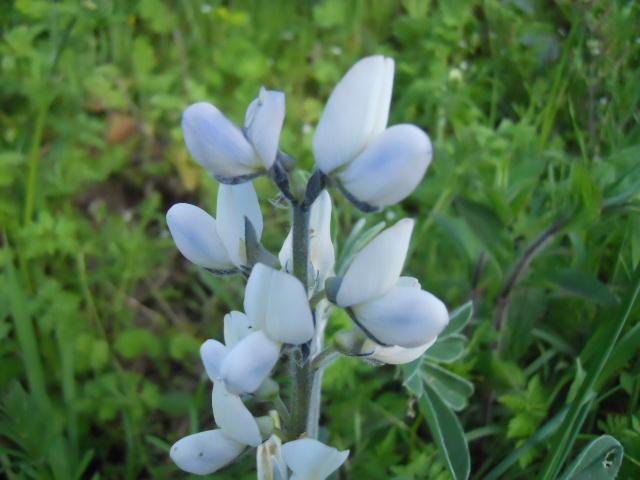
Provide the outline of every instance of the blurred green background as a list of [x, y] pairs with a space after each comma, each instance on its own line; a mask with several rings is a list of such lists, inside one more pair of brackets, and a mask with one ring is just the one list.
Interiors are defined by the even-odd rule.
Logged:
[[[168, 459], [167, 447], [186, 433], [211, 428], [210, 390], [197, 353], [203, 339], [220, 336], [223, 313], [242, 304], [242, 280], [214, 278], [181, 258], [168, 235], [163, 213], [176, 201], [194, 202], [214, 213], [216, 185], [186, 154], [179, 125], [181, 112], [192, 101], [209, 100], [238, 123], [262, 84], [287, 93], [287, 116], [281, 144], [307, 170], [312, 169], [311, 137], [329, 92], [353, 61], [378, 52], [396, 58], [396, 73], [390, 123], [413, 122], [428, 131], [434, 143], [435, 159], [422, 185], [403, 205], [366, 218], [369, 225], [407, 215], [418, 219], [407, 270], [452, 307], [473, 298], [476, 309], [464, 357], [445, 367], [475, 384], [474, 394], [462, 400], [459, 416], [470, 441], [473, 478], [479, 478], [531, 435], [564, 404], [615, 317], [616, 306], [629, 288], [631, 272], [640, 259], [640, 3], [632, 1], [453, 0], [264, 1], [73, 0], [20, 0], [0, 2], [0, 476], [7, 478], [185, 478]], [[449, 479], [422, 417], [393, 367], [375, 367], [353, 360], [340, 360], [326, 372], [323, 424], [333, 446], [352, 449], [342, 477], [353, 479]], [[621, 478], [640, 478], [640, 325], [636, 310], [597, 385], [597, 397], [585, 420], [577, 448], [604, 432], [615, 436], [626, 448]], [[286, 211], [270, 204], [277, 191], [264, 178], [256, 182], [265, 216], [265, 245], [277, 251], [288, 230]], [[503, 478], [531, 478], [548, 453], [542, 445], [522, 455]], [[334, 230], [339, 245], [360, 215], [337, 194]], [[253, 461], [249, 456], [217, 478], [254, 478]]]

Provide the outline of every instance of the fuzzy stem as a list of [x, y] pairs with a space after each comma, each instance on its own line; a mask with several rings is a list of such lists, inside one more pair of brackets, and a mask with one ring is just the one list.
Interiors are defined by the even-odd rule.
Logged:
[[[310, 364], [303, 356], [300, 349], [295, 349], [290, 356], [290, 367], [292, 379], [291, 418], [287, 431], [289, 438], [296, 438], [305, 432], [313, 383], [313, 379]], [[307, 290], [309, 242], [309, 209], [296, 202], [293, 206], [293, 273], [303, 284]]]

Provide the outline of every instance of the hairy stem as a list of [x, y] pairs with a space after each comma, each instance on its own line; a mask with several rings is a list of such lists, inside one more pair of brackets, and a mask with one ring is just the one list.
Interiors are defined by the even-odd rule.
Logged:
[[[289, 438], [296, 438], [305, 432], [313, 383], [313, 378], [310, 364], [304, 356], [301, 349], [295, 349], [290, 356], [290, 368], [292, 380], [291, 410], [291, 418], [287, 430]], [[307, 290], [309, 242], [309, 209], [298, 203], [293, 203], [293, 273], [303, 284]]]

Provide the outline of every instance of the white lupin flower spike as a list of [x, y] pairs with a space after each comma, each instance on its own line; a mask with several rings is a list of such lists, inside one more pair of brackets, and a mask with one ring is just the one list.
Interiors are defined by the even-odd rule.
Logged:
[[184, 203], [179, 203], [172, 206], [166, 214], [167, 223], [174, 242], [182, 255], [192, 262], [200, 266], [217, 270], [224, 270], [235, 269], [234, 264], [231, 260], [218, 233], [216, 220], [210, 215], [199, 207]]
[[[310, 238], [309, 245], [309, 262], [308, 285], [315, 285], [315, 290], [320, 290], [323, 286], [326, 279], [333, 271], [335, 260], [335, 250], [331, 238], [331, 214], [332, 208], [331, 197], [327, 191], [323, 190], [311, 206], [309, 221]], [[289, 273], [293, 272], [292, 231], [290, 230], [279, 253], [279, 261], [283, 268]]]
[[209, 430], [190, 435], [177, 441], [170, 449], [170, 457], [178, 467], [187, 472], [198, 475], [206, 475], [211, 474], [231, 463], [245, 449], [245, 445], [231, 439], [220, 430]]
[[403, 124], [394, 126], [384, 131], [351, 163], [338, 176], [344, 190], [357, 201], [375, 207], [383, 207], [397, 203], [404, 199], [413, 192], [422, 179], [431, 161], [432, 155], [432, 147], [428, 135], [414, 125]]
[[297, 345], [307, 342], [313, 337], [314, 331], [313, 317], [304, 287], [298, 279], [291, 275], [274, 269], [258, 262], [254, 267], [249, 278], [245, 292], [244, 306], [246, 314], [256, 325], [258, 329], [263, 329], [268, 337], [274, 341], [284, 343]]
[[245, 243], [245, 217], [251, 222], [259, 240], [263, 229], [263, 220], [256, 192], [251, 182], [247, 182], [239, 185], [219, 185], [217, 201], [217, 232], [232, 262], [237, 266], [244, 266], [247, 261]]
[[349, 455], [349, 451], [340, 451], [332, 447], [330, 447], [316, 440], [306, 438], [289, 442], [283, 445], [282, 450], [284, 460], [293, 473], [291, 480], [324, 480], [342, 465]]
[[336, 296], [337, 304], [342, 307], [347, 307], [370, 300], [384, 293], [397, 283], [405, 261], [414, 224], [412, 219], [403, 219], [380, 233], [363, 248], [354, 258], [343, 278]]
[[393, 83], [394, 67], [393, 59], [378, 55], [364, 58], [355, 63], [335, 87], [328, 100], [316, 130], [313, 142], [314, 155], [318, 166], [325, 174], [329, 174], [349, 163], [359, 155], [375, 137], [385, 129], [387, 124]]

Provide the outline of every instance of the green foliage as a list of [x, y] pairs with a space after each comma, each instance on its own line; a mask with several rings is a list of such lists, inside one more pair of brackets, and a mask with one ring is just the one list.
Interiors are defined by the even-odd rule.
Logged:
[[[223, 312], [241, 306], [242, 279], [213, 277], [180, 259], [168, 238], [163, 214], [173, 202], [190, 201], [212, 210], [216, 188], [186, 155], [179, 126], [180, 113], [189, 102], [208, 99], [238, 123], [261, 85], [286, 91], [287, 117], [281, 145], [308, 169], [312, 168], [311, 138], [327, 95], [345, 70], [359, 57], [380, 52], [397, 59], [390, 123], [415, 123], [430, 133], [434, 146], [434, 162], [421, 185], [405, 203], [365, 220], [336, 195], [335, 237], [344, 240], [355, 225], [360, 229], [337, 254], [342, 266], [381, 226], [407, 214], [417, 220], [407, 272], [450, 305], [466, 304], [466, 315], [454, 315], [445, 333], [420, 361], [399, 370], [340, 359], [326, 371], [323, 424], [333, 446], [351, 449], [345, 477], [414, 479], [463, 477], [470, 466], [471, 478], [535, 478], [567, 472], [573, 458], [585, 469], [600, 454], [586, 444], [603, 434], [612, 435], [624, 448], [619, 478], [640, 477], [640, 382], [638, 305], [624, 303], [633, 287], [632, 274], [640, 259], [640, 122], [639, 3], [631, 1], [460, 0], [445, 2], [414, 0], [173, 2], [166, 0], [122, 1], [21, 0], [0, 3], [0, 364], [0, 476], [11, 478], [172, 478], [178, 476], [166, 453], [173, 439], [212, 426], [208, 385], [193, 375], [200, 369], [197, 347], [203, 339], [220, 336]], [[278, 209], [265, 222], [264, 246], [277, 252], [288, 229], [286, 214]], [[239, 462], [217, 478], [253, 478], [247, 462]], [[276, 191], [260, 179], [255, 188], [275, 199]], [[334, 316], [329, 332], [348, 326], [348, 319]], [[627, 319], [616, 334], [622, 306], [630, 305]], [[462, 454], [468, 441], [471, 462]]]

